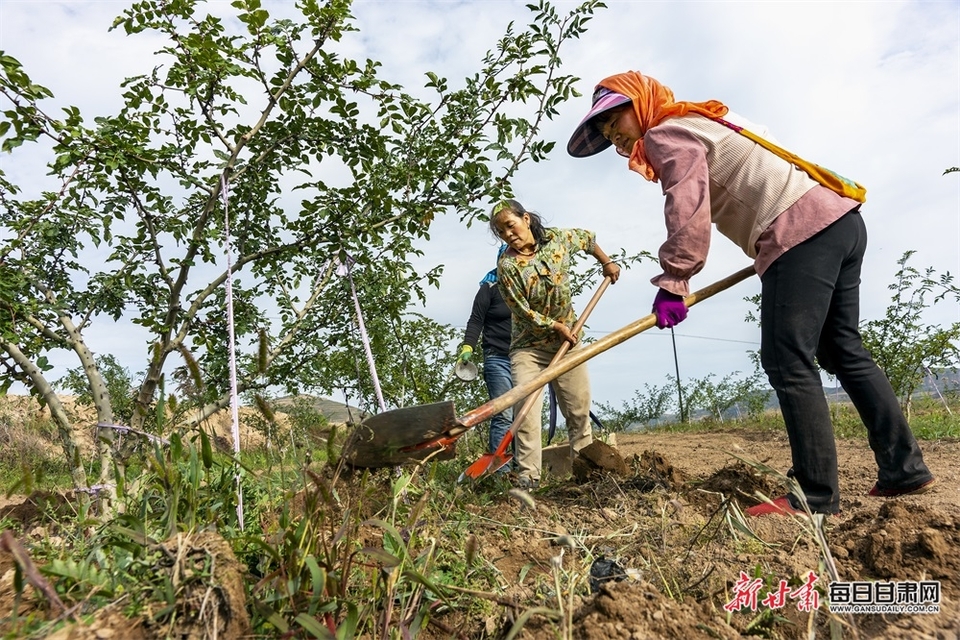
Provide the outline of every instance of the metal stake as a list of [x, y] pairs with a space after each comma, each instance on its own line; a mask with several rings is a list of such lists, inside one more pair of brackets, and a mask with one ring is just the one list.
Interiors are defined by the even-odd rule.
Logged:
[[673, 352], [675, 363], [676, 379], [678, 394], [678, 398], [681, 420], [682, 423], [687, 423], [687, 418], [684, 407], [682, 393], [682, 387], [680, 379], [679, 365], [678, 360], [675, 335], [672, 325], [670, 328], [673, 347]]

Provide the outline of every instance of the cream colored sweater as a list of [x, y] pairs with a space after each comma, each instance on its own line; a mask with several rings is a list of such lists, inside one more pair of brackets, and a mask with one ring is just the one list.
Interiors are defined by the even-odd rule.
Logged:
[[[692, 132], [705, 146], [709, 171], [709, 189], [711, 205], [711, 219], [721, 233], [736, 242], [751, 259], [757, 256], [756, 244], [760, 235], [777, 217], [818, 184], [804, 172], [733, 130], [700, 115], [692, 114], [686, 116], [671, 118], [661, 123], [657, 128], [680, 127]], [[764, 126], [755, 124], [731, 112], [723, 118], [775, 142]]]

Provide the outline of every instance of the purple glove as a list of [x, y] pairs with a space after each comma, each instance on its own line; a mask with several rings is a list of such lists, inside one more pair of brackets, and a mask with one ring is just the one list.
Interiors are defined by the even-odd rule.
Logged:
[[673, 327], [681, 322], [686, 318], [688, 310], [683, 301], [683, 297], [660, 288], [653, 303], [652, 311], [656, 314], [657, 321], [656, 326], [661, 329]]

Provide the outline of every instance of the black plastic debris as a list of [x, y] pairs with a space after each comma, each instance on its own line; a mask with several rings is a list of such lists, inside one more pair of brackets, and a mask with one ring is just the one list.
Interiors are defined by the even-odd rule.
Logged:
[[611, 581], [622, 581], [626, 576], [625, 569], [615, 561], [600, 556], [591, 564], [589, 580], [591, 589], [591, 593], [596, 593], [603, 583]]

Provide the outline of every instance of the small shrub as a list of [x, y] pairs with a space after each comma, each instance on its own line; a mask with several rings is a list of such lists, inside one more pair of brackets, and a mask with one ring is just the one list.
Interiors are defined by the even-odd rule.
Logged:
[[33, 413], [22, 417], [10, 412], [1, 412], [0, 417], [0, 480], [7, 486], [14, 482], [17, 486], [32, 487], [38, 482], [49, 476], [62, 479], [67, 470], [59, 450], [52, 442], [56, 435], [56, 430], [51, 420]]
[[291, 439], [314, 446], [318, 446], [324, 443], [329, 431], [329, 421], [314, 405], [309, 398], [299, 396], [293, 399], [292, 405], [283, 408], [289, 421]]

